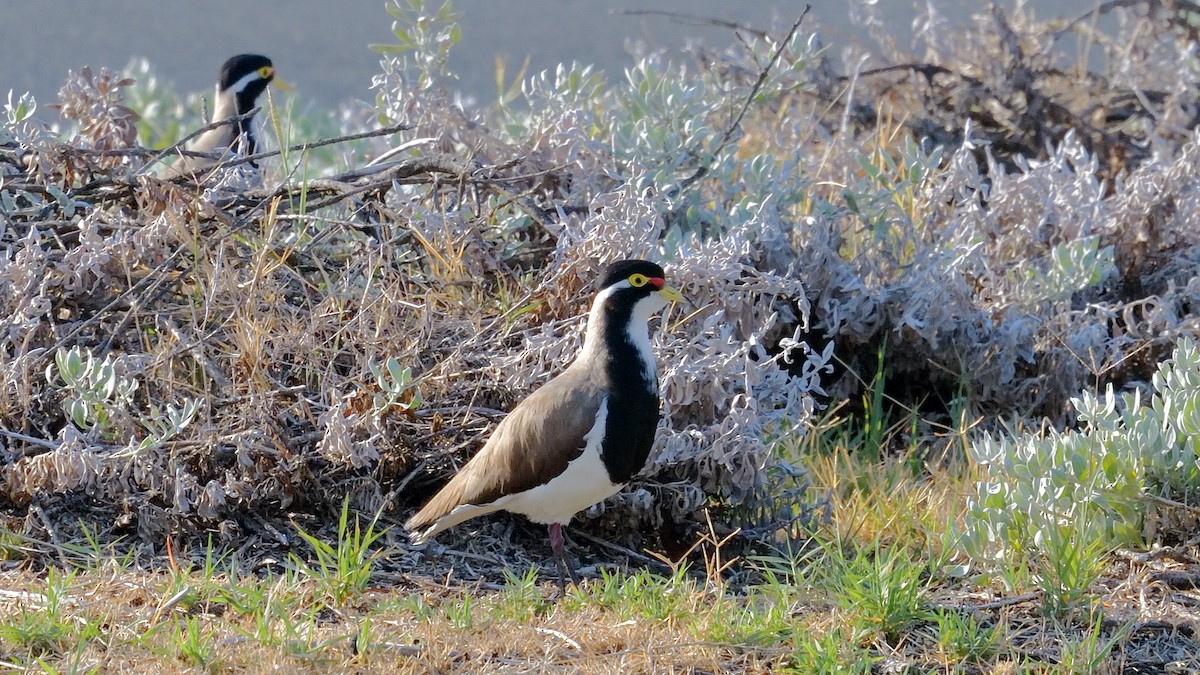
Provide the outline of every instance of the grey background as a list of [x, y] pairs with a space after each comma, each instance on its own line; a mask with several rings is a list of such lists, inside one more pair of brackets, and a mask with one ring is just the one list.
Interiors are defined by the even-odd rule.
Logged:
[[[68, 70], [88, 65], [121, 69], [134, 57], [148, 57], [159, 77], [172, 82], [180, 92], [207, 92], [213, 85], [220, 62], [234, 53], [257, 52], [273, 58], [281, 75], [298, 90], [303, 101], [322, 106], [355, 99], [374, 100], [368, 88], [380, 58], [368, 45], [395, 42], [383, 0], [292, 0], [288, 2], [253, 2], [246, 0], [0, 0], [0, 93], [32, 91], [41, 103], [53, 103]], [[455, 9], [462, 12], [462, 42], [452, 51], [451, 66], [460, 76], [460, 90], [486, 103], [495, 97], [495, 55], [507, 55], [510, 79], [529, 55], [531, 73], [571, 61], [599, 65], [614, 81], [633, 61], [625, 46], [630, 39], [676, 51], [691, 39], [722, 48], [734, 40], [728, 29], [684, 24], [662, 16], [630, 16], [617, 13], [625, 9], [658, 9], [726, 19], [757, 28], [785, 30], [802, 12], [805, 2], [764, 0], [456, 0]], [[863, 32], [851, 25], [846, 1], [812, 0], [813, 10], [804, 28], [820, 25], [824, 43], [840, 47], [851, 41], [869, 42]], [[903, 47], [911, 44], [911, 22], [924, 1], [880, 0], [877, 6]], [[1093, 7], [1097, 0], [1035, 0], [1029, 4], [1039, 13], [1075, 16]], [[961, 24], [986, 4], [961, 0], [931, 0], [951, 21]]]

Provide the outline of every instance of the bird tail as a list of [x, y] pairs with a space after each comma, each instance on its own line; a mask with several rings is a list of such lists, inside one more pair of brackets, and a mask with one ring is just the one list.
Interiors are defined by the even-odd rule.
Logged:
[[409, 532], [409, 537], [412, 544], [418, 546], [426, 544], [434, 535], [433, 528], [428, 528], [424, 530], [414, 531]]
[[495, 503], [484, 505], [463, 504], [455, 506], [447, 511], [436, 498], [407, 521], [404, 526], [409, 532], [410, 541], [415, 545], [421, 545], [426, 543], [435, 536], [442, 531], [467, 520], [496, 511], [500, 508]]

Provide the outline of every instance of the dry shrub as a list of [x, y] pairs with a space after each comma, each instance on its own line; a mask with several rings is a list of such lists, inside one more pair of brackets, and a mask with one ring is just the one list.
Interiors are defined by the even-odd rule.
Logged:
[[[270, 521], [299, 510], [327, 515], [348, 494], [362, 510], [414, 506], [482, 441], [503, 410], [567, 365], [581, 342], [592, 282], [605, 262], [632, 256], [660, 259], [691, 302], [668, 312], [655, 332], [665, 412], [651, 463], [631, 489], [586, 514], [630, 536], [641, 526], [693, 521], [704, 506], [719, 504], [732, 525], [771, 522], [794, 512], [769, 477], [787, 463], [773, 451], [775, 440], [799, 433], [821, 405], [859, 397], [883, 343], [889, 394], [937, 421], [957, 397], [974, 415], [1005, 414], [1069, 424], [1067, 397], [1102, 382], [1134, 388], [1179, 334], [1196, 334], [1198, 234], [1188, 222], [1197, 198], [1196, 143], [1181, 112], [1200, 108], [1177, 74], [1191, 44], [1149, 3], [1136, 5], [1103, 49], [1136, 42], [1102, 86], [1072, 88], [1050, 61], [1057, 24], [996, 13], [962, 41], [930, 42], [928, 64], [896, 55], [880, 69], [857, 66], [844, 75], [812, 35], [752, 35], [722, 53], [701, 51], [678, 65], [651, 53], [618, 84], [583, 66], [535, 75], [525, 83], [527, 107], [483, 112], [462, 107], [430, 76], [389, 58], [376, 81], [379, 115], [402, 128], [361, 142], [367, 151], [412, 145], [376, 164], [314, 168], [303, 187], [288, 167], [267, 167], [265, 189], [229, 194], [131, 174], [99, 150], [128, 146], [120, 124], [88, 125], [88, 139], [60, 140], [32, 119], [10, 115], [3, 132], [0, 249], [0, 445], [5, 455], [0, 496], [15, 513], [36, 502], [66, 516], [96, 507], [153, 543], [167, 531], [255, 532], [277, 541]], [[120, 381], [138, 383], [128, 400], [101, 397], [105, 423], [78, 429], [61, 404], [75, 394], [46, 367], [73, 345], [85, 348]], [[413, 377], [403, 385], [376, 375], [389, 358]], [[88, 119], [126, 120], [116, 99]], [[170, 416], [191, 401], [201, 405], [185, 424]], [[1119, 98], [1152, 83], [1163, 96]]]

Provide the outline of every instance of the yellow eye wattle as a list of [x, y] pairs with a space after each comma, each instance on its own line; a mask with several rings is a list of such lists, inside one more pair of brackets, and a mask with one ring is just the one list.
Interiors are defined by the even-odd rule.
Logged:
[[264, 66], [259, 68], [257, 72], [259, 76], [263, 79], [267, 79], [271, 78], [274, 72], [270, 66]]
[[639, 273], [635, 273], [628, 278], [629, 283], [635, 288], [639, 288], [647, 284], [649, 280], [647, 276]]

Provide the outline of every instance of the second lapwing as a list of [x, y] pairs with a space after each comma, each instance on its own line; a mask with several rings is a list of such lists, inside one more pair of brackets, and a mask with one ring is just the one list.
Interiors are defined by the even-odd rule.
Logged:
[[500, 510], [523, 514], [533, 522], [548, 525], [551, 546], [563, 587], [566, 575], [577, 581], [575, 570], [566, 562], [562, 529], [575, 514], [617, 493], [645, 466], [660, 418], [660, 401], [656, 369], [649, 336], [648, 320], [670, 302], [683, 300], [681, 294], [666, 283], [663, 268], [645, 260], [623, 260], [607, 267], [590, 311], [583, 348], [565, 371], [534, 392], [503, 419], [483, 447], [428, 504], [405, 523], [415, 544], [424, 543], [443, 530], [472, 518]]
[[[230, 58], [221, 67], [213, 106], [212, 123], [227, 120], [253, 111], [258, 98], [276, 77], [274, 65], [269, 58], [255, 54], [241, 54]], [[213, 156], [185, 155], [163, 173], [164, 177], [189, 176], [198, 181], [203, 180], [224, 161], [236, 154], [250, 155], [256, 152], [258, 143], [253, 117], [248, 117], [236, 122], [222, 125], [204, 132], [188, 147], [190, 151]]]

